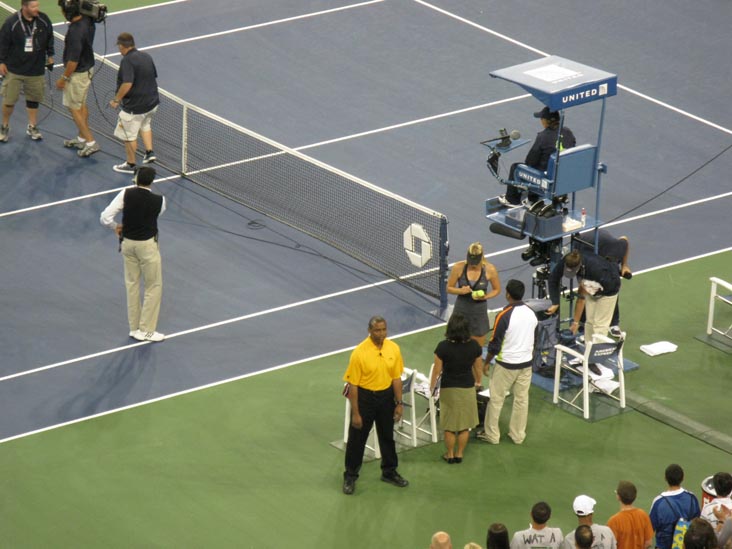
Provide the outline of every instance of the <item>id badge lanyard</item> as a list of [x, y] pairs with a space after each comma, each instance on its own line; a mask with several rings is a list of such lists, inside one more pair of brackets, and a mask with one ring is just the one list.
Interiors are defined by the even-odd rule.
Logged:
[[20, 12], [18, 12], [18, 17], [24, 32], [25, 39], [24, 50], [25, 53], [32, 53], [34, 50], [34, 38], [36, 33], [37, 27], [37, 22], [35, 18], [34, 18], [32, 27], [27, 27], [22, 17]]

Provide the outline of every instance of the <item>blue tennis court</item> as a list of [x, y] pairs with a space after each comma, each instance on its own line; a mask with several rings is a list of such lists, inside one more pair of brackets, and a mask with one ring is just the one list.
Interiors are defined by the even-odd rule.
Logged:
[[[502, 127], [518, 128], [527, 138], [537, 131], [532, 114], [540, 105], [518, 89], [488, 76], [490, 71], [554, 52], [618, 74], [621, 92], [609, 102], [602, 158], [610, 168], [604, 179], [603, 216], [631, 240], [633, 265], [636, 272], [729, 247], [729, 224], [732, 116], [720, 91], [729, 75], [729, 17], [710, 1], [692, 6], [676, 0], [653, 10], [653, 28], [674, 28], [684, 19], [688, 41], [673, 33], [647, 34], [650, 5], [600, 2], [590, 11], [571, 2], [336, 1], [216, 3], [195, 0], [111, 15], [107, 21], [107, 45], [120, 31], [132, 31], [140, 48], [152, 54], [160, 71], [160, 87], [181, 99], [342, 171], [448, 216], [450, 262], [461, 259], [470, 241], [481, 240], [504, 278], [529, 278], [533, 270], [518, 257], [522, 243], [488, 233], [482, 200], [503, 191], [485, 168], [485, 150], [479, 143]], [[98, 224], [98, 214], [129, 179], [110, 170], [123, 157], [122, 145], [102, 139], [102, 153], [81, 161], [60, 146], [73, 123], [56, 113], [42, 112], [46, 139], [27, 143], [18, 131], [3, 145], [0, 245], [8, 261], [3, 262], [1, 299], [6, 312], [0, 342], [5, 358], [0, 369], [0, 440], [347, 348], [361, 338], [367, 317], [379, 313], [388, 319], [391, 334], [414, 331], [442, 323], [437, 300], [387, 278], [335, 248], [161, 169], [157, 188], [170, 202], [161, 220], [164, 294], [160, 329], [169, 335], [164, 345], [131, 344], [127, 334], [121, 261], [115, 237]], [[567, 122], [581, 141], [593, 131], [591, 106], [571, 110]], [[689, 50], [695, 28], [716, 39], [716, 47]], [[118, 63], [113, 47], [103, 44], [105, 33], [98, 32], [96, 50]], [[216, 130], [200, 135], [214, 157], [219, 147]], [[94, 100], [105, 106], [112, 91], [96, 88]], [[552, 22], [551, 28], [526, 21], [526, 13]], [[347, 195], [328, 202], [336, 212]], [[23, 113], [14, 114], [16, 131]]]

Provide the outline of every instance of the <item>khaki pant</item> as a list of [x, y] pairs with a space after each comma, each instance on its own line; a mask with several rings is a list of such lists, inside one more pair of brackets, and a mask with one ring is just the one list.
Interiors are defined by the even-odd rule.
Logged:
[[496, 445], [500, 441], [499, 421], [502, 408], [504, 404], [506, 392], [513, 391], [513, 404], [509, 428], [509, 436], [516, 444], [521, 444], [525, 438], [528, 413], [529, 393], [532, 376], [532, 368], [528, 367], [516, 370], [508, 369], [497, 363], [493, 369], [492, 376], [489, 384], [490, 394], [490, 399], [485, 422], [485, 438]]
[[43, 75], [37, 76], [28, 76], [18, 75], [8, 72], [3, 80], [0, 89], [0, 93], [3, 97], [2, 104], [9, 106], [14, 106], [19, 98], [22, 90], [26, 101], [37, 102], [41, 103], [44, 99], [44, 79]]
[[93, 70], [83, 72], [73, 72], [69, 80], [65, 85], [63, 93], [63, 105], [68, 108], [74, 110], [79, 110], [86, 105], [86, 101], [88, 92], [91, 82]]
[[[130, 331], [152, 332], [156, 331], [162, 296], [162, 275], [161, 260], [158, 243], [154, 238], [144, 241], [124, 239], [122, 243], [122, 253], [124, 260], [124, 269], [127, 294], [128, 318]], [[140, 299], [140, 286], [141, 278], [144, 285], [144, 292], [141, 308]]]
[[618, 298], [618, 294], [611, 296], [594, 297], [587, 295], [585, 301], [585, 309], [586, 319], [584, 329], [585, 342], [591, 342], [593, 334], [598, 334], [606, 336], [610, 327], [616, 303]]

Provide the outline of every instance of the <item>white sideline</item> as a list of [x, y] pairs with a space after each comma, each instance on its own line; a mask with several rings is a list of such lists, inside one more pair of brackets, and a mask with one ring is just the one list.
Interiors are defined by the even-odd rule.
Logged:
[[[508, 42], [533, 52], [544, 57], [549, 57], [550, 54], [524, 43], [516, 40], [443, 9], [428, 3], [423, 0], [412, 0], [415, 2], [435, 11], [482, 31], [502, 39]], [[626, 86], [618, 84], [618, 88], [622, 89], [639, 97], [713, 128], [728, 134], [732, 135], [732, 130], [719, 125], [664, 102], [660, 101]]]
[[[337, 12], [383, 2], [385, 0], [371, 0], [365, 2], [324, 10], [256, 24], [245, 26], [209, 34], [196, 36], [178, 40], [137, 48], [142, 51], [182, 44], [207, 39], [270, 26], [274, 25], [313, 17]], [[119, 53], [113, 53], [106, 56], [106, 59], [122, 55]]]

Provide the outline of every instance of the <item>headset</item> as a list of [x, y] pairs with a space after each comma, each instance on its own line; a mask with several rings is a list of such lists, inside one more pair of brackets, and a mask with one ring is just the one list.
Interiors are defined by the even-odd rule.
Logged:
[[58, 4], [62, 11], [67, 21], [70, 21], [77, 16], [81, 15], [90, 17], [95, 23], [103, 22], [106, 18], [108, 9], [106, 5], [102, 4], [97, 0], [58, 0]]

